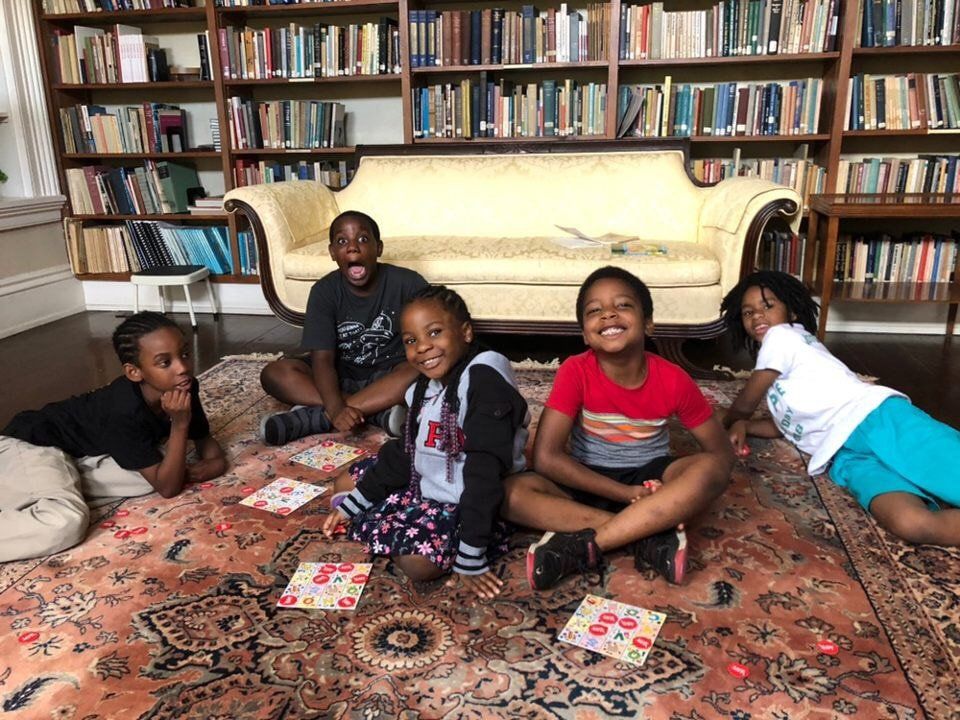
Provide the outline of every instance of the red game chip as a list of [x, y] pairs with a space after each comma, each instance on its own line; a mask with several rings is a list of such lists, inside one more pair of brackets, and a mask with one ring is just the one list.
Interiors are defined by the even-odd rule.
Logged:
[[114, 537], [118, 539], [125, 540], [129, 538], [131, 534], [129, 530], [122, 530], [115, 532]]
[[297, 596], [291, 595], [284, 595], [279, 599], [279, 604], [285, 606], [291, 606], [297, 603]]
[[128, 510], [120, 509], [122, 510], [117, 510], [115, 513], [115, 517], [126, 517], [130, 514], [129, 510]]
[[351, 596], [347, 596], [340, 598], [337, 602], [338, 605], [343, 608], [349, 608], [353, 607], [356, 603], [356, 599]]
[[604, 612], [599, 617], [600, 622], [607, 624], [613, 624], [617, 622], [618, 618], [616, 614], [609, 612]]
[[249, 486], [244, 486], [246, 487], [241, 488], [240, 492], [245, 495], [248, 495], [253, 493], [257, 490], [253, 487]]
[[827, 639], [822, 639], [816, 643], [816, 648], [818, 652], [829, 655], [838, 655], [840, 648], [836, 643]]
[[214, 487], [214, 483], [210, 482], [204, 482], [199, 485], [200, 488], [205, 489], [209, 489]]
[[255, 507], [259, 508], [264, 507], [268, 505], [268, 502], [265, 500], [257, 500], [259, 501], [255, 501], [254, 506]]
[[224, 522], [216, 525], [215, 528], [216, 531], [221, 532], [226, 531], [232, 528], [232, 524], [228, 522]]
[[318, 574], [312, 578], [314, 583], [322, 585], [328, 583], [330, 580], [330, 576], [326, 574]]
[[322, 565], [319, 571], [324, 574], [331, 574], [337, 571], [337, 565], [329, 564], [330, 563]]
[[362, 584], [368, 581], [369, 576], [366, 574], [357, 574], [351, 578], [351, 582], [355, 584]]
[[101, 528], [108, 529], [116, 526], [116, 522], [115, 522], [111, 520], [103, 521], [100, 525]]
[[141, 526], [133, 529], [129, 531], [131, 535], [140, 535], [144, 534], [148, 532], [148, 528]]
[[596, 636], [602, 636], [606, 634], [608, 630], [607, 626], [600, 624], [594, 624], [589, 627], [589, 633]]
[[322, 447], [331, 447], [334, 445], [334, 441], [330, 440], [325, 440], [327, 441], [323, 441], [320, 445]]
[[293, 492], [294, 488], [290, 486], [285, 486], [278, 491], [282, 494], [288, 494]]
[[727, 665], [726, 670], [732, 676], [741, 680], [747, 678], [750, 674], [749, 668], [741, 663], [734, 662]]
[[632, 644], [639, 649], [644, 650], [649, 650], [652, 646], [652, 641], [648, 637], [642, 636], [638, 636], [632, 639]]
[[350, 572], [354, 570], [356, 566], [352, 563], [346, 562], [340, 564], [337, 569], [341, 572]]
[[626, 630], [632, 630], [638, 627], [638, 622], [634, 618], [628, 617], [624, 617], [619, 620], [620, 627]]
[[32, 643], [39, 639], [40, 636], [38, 632], [34, 631], [29, 631], [21, 633], [18, 637], [18, 642], [22, 644], [27, 644]]
[[334, 470], [338, 466], [331, 464], [327, 463], [329, 464], [325, 464], [320, 468], [324, 472], [329, 472]]
[[292, 510], [291, 508], [287, 507], [279, 507], [276, 512], [280, 515], [284, 515], [289, 514]]

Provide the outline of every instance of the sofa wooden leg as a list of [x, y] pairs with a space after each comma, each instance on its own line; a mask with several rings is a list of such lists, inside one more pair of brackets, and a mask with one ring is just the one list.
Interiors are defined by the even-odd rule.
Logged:
[[695, 365], [687, 358], [683, 351], [683, 344], [686, 338], [670, 337], [653, 337], [653, 341], [659, 354], [664, 358], [678, 365], [695, 379], [714, 380], [731, 380], [731, 375], [722, 371], [706, 370]]

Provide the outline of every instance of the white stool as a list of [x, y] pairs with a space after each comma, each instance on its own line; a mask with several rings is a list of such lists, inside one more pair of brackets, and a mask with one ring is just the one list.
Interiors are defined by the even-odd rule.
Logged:
[[213, 292], [209, 277], [210, 273], [207, 267], [200, 265], [176, 265], [148, 269], [132, 274], [130, 280], [134, 287], [134, 312], [139, 312], [139, 285], [157, 286], [160, 294], [161, 311], [166, 314], [166, 300], [164, 287], [176, 285], [182, 286], [188, 307], [192, 327], [196, 328], [197, 324], [190, 293], [190, 285], [201, 280], [205, 281], [215, 321], [219, 314], [215, 296]]

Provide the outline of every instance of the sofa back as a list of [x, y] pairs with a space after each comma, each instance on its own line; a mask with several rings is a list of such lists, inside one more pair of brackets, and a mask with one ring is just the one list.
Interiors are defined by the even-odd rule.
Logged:
[[423, 236], [555, 237], [563, 234], [555, 225], [575, 227], [588, 234], [618, 233], [652, 241], [696, 241], [704, 192], [690, 181], [683, 164], [684, 156], [681, 150], [592, 152], [586, 147], [582, 152], [554, 153], [405, 156], [364, 156], [350, 185], [337, 193], [337, 208], [365, 211], [379, 222], [384, 237]]

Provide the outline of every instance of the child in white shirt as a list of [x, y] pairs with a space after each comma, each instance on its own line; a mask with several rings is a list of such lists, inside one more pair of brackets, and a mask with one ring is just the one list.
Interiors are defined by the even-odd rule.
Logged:
[[[784, 437], [810, 456], [808, 470], [812, 476], [826, 471], [834, 482], [848, 489], [885, 529], [909, 542], [960, 546], [960, 432], [937, 421], [912, 405], [907, 397], [894, 389], [863, 382], [815, 338], [818, 306], [800, 281], [784, 272], [760, 271], [745, 278], [724, 298], [721, 309], [732, 338], [758, 353], [754, 371], [723, 419], [736, 452], [746, 454], [746, 436]], [[771, 419], [750, 419], [762, 399], [766, 398]]]

